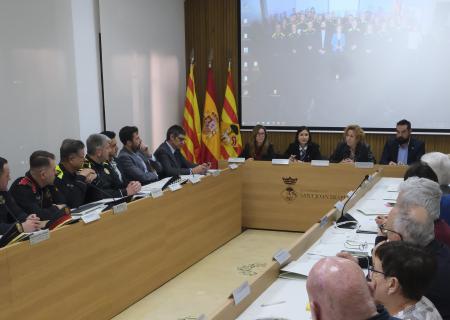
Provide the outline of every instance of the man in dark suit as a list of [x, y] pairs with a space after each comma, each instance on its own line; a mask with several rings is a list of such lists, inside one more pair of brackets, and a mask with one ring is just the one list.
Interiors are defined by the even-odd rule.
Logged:
[[194, 174], [205, 174], [209, 168], [209, 164], [204, 163], [200, 165], [191, 162], [184, 158], [180, 151], [185, 142], [185, 131], [180, 125], [173, 125], [168, 130], [166, 136], [166, 141], [161, 144], [155, 152], [155, 156], [161, 164], [163, 169], [163, 174], [165, 177], [172, 176]]
[[158, 174], [162, 172], [162, 167], [156, 160], [153, 155], [149, 152], [149, 148], [143, 142], [139, 135], [138, 128], [134, 126], [124, 126], [119, 133], [119, 137], [123, 145], [123, 147], [119, 154], [118, 161], [121, 169], [128, 180], [135, 180], [144, 185], [158, 180]]
[[381, 159], [380, 164], [399, 165], [408, 165], [420, 160], [420, 159], [425, 152], [425, 143], [416, 139], [411, 136], [411, 123], [407, 120], [403, 119], [397, 123], [396, 130], [396, 137], [388, 140], [385, 144]]

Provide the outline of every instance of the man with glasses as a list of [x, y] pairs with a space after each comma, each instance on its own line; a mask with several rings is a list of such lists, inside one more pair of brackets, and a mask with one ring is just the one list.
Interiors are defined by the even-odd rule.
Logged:
[[57, 167], [56, 165], [56, 174], [55, 185], [60, 191], [64, 195], [66, 204], [71, 208], [76, 208], [84, 204], [87, 187], [97, 176], [94, 170], [89, 168], [83, 168], [83, 164], [85, 160], [85, 146], [83, 142], [79, 140], [69, 139], [65, 139], [62, 143], [60, 149], [60, 157], [61, 161]]
[[155, 156], [161, 164], [163, 169], [163, 173], [164, 177], [194, 174], [205, 174], [211, 165], [205, 163], [198, 165], [191, 162], [184, 158], [180, 150], [185, 142], [185, 137], [186, 133], [182, 127], [178, 125], [173, 125], [168, 130], [166, 136], [166, 141], [161, 144], [155, 152]]
[[[430, 287], [424, 295], [433, 302], [444, 320], [450, 320], [450, 248], [435, 239], [434, 226], [434, 220], [439, 211], [441, 191], [438, 183], [422, 178], [412, 177], [402, 183], [399, 189], [399, 195], [396, 205], [389, 214], [385, 224], [382, 228], [383, 232], [383, 236], [377, 236], [376, 244], [384, 240], [391, 241], [406, 241], [417, 245], [423, 248], [437, 259], [437, 269]], [[359, 263], [367, 265], [367, 259], [359, 261], [345, 253], [339, 253], [338, 256], [350, 259]]]
[[318, 320], [332, 319], [335, 320], [386, 320], [397, 319], [390, 316], [383, 306], [377, 307], [368, 284], [361, 269], [354, 263], [346, 259], [334, 257], [330, 257], [319, 260], [313, 267], [309, 273], [306, 286], [310, 303], [312, 318]]
[[369, 267], [368, 278], [373, 291], [376, 302], [383, 305], [392, 316], [402, 319], [425, 320], [442, 320], [442, 318], [432, 302], [424, 296], [430, 285], [436, 271], [436, 259], [421, 247], [407, 242], [399, 241], [394, 241], [383, 243], [375, 249], [373, 259], [373, 267]]

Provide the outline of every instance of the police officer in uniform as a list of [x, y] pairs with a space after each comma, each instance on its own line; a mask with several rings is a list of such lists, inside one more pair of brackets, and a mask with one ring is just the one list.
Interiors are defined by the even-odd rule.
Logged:
[[47, 226], [71, 213], [64, 202], [64, 197], [55, 186], [54, 183], [56, 173], [55, 170], [56, 165], [55, 161], [55, 157], [52, 153], [45, 151], [34, 151], [30, 157], [30, 169], [24, 177], [20, 177], [14, 181], [10, 190], [11, 194], [16, 202], [26, 214], [36, 214], [41, 220], [50, 222]]
[[105, 162], [109, 159], [110, 149], [110, 139], [102, 134], [91, 134], [86, 141], [87, 151], [87, 156], [84, 164], [84, 168], [89, 168], [94, 170], [97, 176], [88, 188], [86, 196], [86, 202], [91, 202], [106, 198], [120, 198], [126, 196], [133, 195], [139, 192], [141, 188], [141, 184], [137, 181], [133, 181], [127, 184], [122, 184], [117, 175], [112, 173], [110, 166], [105, 166]]
[[92, 182], [97, 176], [94, 170], [87, 168], [88, 169], [83, 168], [85, 157], [84, 143], [82, 141], [70, 139], [64, 139], [60, 148], [60, 156], [61, 162], [56, 168], [56, 175], [55, 184], [64, 196], [65, 198], [65, 203], [71, 208], [76, 208], [84, 204], [88, 184]]
[[19, 207], [17, 205], [12, 197], [7, 190], [8, 183], [10, 179], [10, 170], [6, 159], [0, 157], [0, 235], [2, 235], [9, 231], [11, 228], [15, 228], [19, 233], [24, 232], [32, 232], [40, 229], [40, 219], [34, 214], [28, 215]]

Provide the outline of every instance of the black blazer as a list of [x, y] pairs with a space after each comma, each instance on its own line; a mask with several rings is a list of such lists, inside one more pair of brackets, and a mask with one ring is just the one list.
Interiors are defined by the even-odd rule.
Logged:
[[[355, 156], [354, 161], [357, 162], [372, 162], [376, 163], [375, 159], [372, 153], [368, 144], [360, 142], [358, 142], [355, 152]], [[351, 153], [350, 148], [345, 142], [340, 142], [337, 146], [330, 158], [330, 162], [334, 163], [338, 163], [347, 158], [349, 158]]]
[[173, 154], [166, 142], [163, 142], [154, 153], [155, 156], [160, 163], [162, 167], [162, 175], [160, 178], [172, 176], [183, 175], [189, 175], [191, 171], [189, 170], [197, 166], [197, 164], [191, 162], [184, 158], [179, 149], [174, 152]]
[[27, 219], [27, 214], [17, 205], [11, 195], [6, 191], [0, 191], [0, 236], [6, 232], [14, 225], [18, 222], [23, 222]]
[[[305, 157], [303, 161], [306, 162], [311, 162], [311, 160], [321, 160], [322, 158], [319, 145], [313, 142], [309, 143], [308, 144]], [[295, 155], [297, 160], [300, 160], [299, 142], [295, 142], [290, 144], [284, 155], [286, 157], [284, 158], [288, 158], [292, 155]]]
[[[388, 164], [392, 161], [396, 163], [398, 155], [399, 148], [399, 144], [395, 138], [390, 138], [385, 144], [380, 162], [380, 164]], [[415, 162], [420, 160], [420, 159], [425, 153], [425, 142], [416, 139], [411, 137], [408, 146], [408, 156], [407, 163], [408, 165]]]
[[[276, 153], [275, 155], [274, 149], [272, 144], [269, 144], [269, 146], [266, 154], [262, 154], [260, 159], [258, 160], [265, 161], [270, 161], [274, 158], [276, 158]], [[250, 143], [246, 143], [242, 152], [241, 153], [240, 157], [247, 159], [250, 158], [254, 158], [255, 155], [250, 154]]]

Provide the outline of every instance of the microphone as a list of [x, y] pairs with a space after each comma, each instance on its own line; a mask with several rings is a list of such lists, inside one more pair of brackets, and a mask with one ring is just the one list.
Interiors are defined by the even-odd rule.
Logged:
[[347, 200], [344, 204], [342, 209], [340, 218], [336, 221], [337, 224], [341, 224], [342, 222], [342, 226], [338, 226], [341, 228], [350, 229], [354, 229], [356, 226], [357, 220], [349, 214], [345, 212], [345, 207], [350, 200], [356, 193], [361, 187], [365, 181], [369, 179], [369, 175], [366, 175], [358, 186], [353, 193], [349, 196]]
[[91, 184], [88, 184], [88, 188], [90, 186], [92, 187], [101, 193], [105, 196], [107, 196], [107, 198], [112, 198], [114, 202], [115, 201], [118, 199], [111, 194], [105, 191], [97, 186], [93, 183], [89, 183]]
[[21, 223], [18, 219], [16, 215], [12, 212], [6, 203], [7, 202], [3, 203], [3, 205], [8, 213], [15, 221], [17, 223], [21, 224]]

